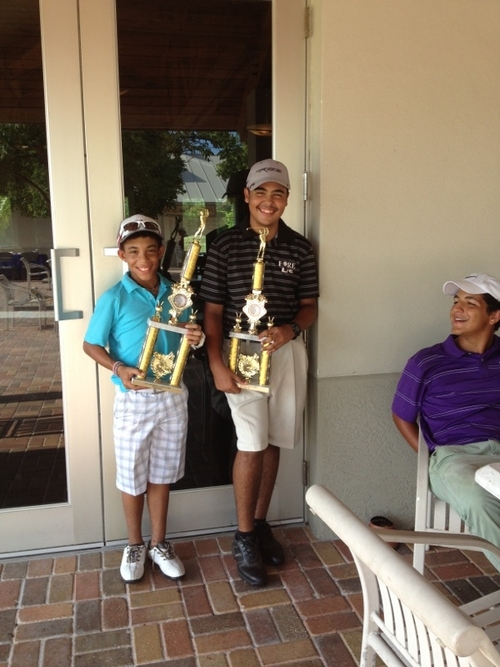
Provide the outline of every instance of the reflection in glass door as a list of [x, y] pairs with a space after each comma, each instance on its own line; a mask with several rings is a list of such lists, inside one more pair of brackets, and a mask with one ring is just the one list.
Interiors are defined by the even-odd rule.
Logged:
[[18, 3], [3, 3], [1, 8], [0, 33], [2, 54], [0, 80], [0, 320], [2, 342], [0, 358], [0, 509], [63, 503], [68, 501], [63, 424], [63, 410], [58, 332], [54, 320], [52, 274], [49, 257], [53, 245], [44, 106], [40, 26], [37, 1], [25, 1]]
[[[84, 74], [84, 105], [94, 107], [94, 125], [100, 141], [93, 141], [101, 178], [94, 178], [101, 208], [112, 197], [122, 197], [121, 187], [99, 187], [116, 168], [115, 138], [115, 117], [121, 117], [124, 199], [128, 215], [140, 211], [160, 218], [167, 240], [175, 240], [177, 255], [181, 254], [198, 220], [200, 204], [211, 211], [205, 235], [206, 243], [237, 211], [223, 194], [228, 188], [228, 176], [271, 154], [286, 162], [294, 178], [287, 213], [287, 223], [303, 232], [304, 204], [302, 197], [302, 173], [305, 162], [305, 51], [304, 20], [305, 0], [187, 0], [181, 4], [172, 0], [153, 0], [144, 8], [132, 0], [99, 0], [99, 11], [82, 14], [82, 54]], [[232, 426], [211, 390], [203, 357], [192, 359], [185, 377], [191, 388], [187, 473], [170, 499], [169, 535], [179, 535], [229, 529], [236, 520], [231, 482]], [[106, 538], [110, 543], [124, 539], [126, 532], [114, 477], [114, 462], [111, 450], [112, 393], [108, 374], [100, 373], [100, 408], [103, 443], [103, 485]], [[268, 518], [273, 521], [297, 521], [303, 518], [302, 447], [283, 456]], [[117, 215], [111, 220], [106, 212], [106, 230], [96, 219], [93, 231], [96, 298], [110, 283], [121, 262], [102, 258], [116, 233]], [[95, 75], [101, 82], [103, 63], [108, 67], [108, 80], [120, 72], [116, 85], [121, 109], [103, 113], [111, 103], [108, 85], [91, 85]], [[117, 63], [106, 61], [117, 37]], [[173, 278], [180, 259], [174, 257], [169, 267]], [[91, 38], [96, 21], [100, 25], [99, 40]], [[146, 186], [153, 181], [157, 184], [149, 194]], [[108, 33], [102, 30], [104, 16]]]
[[[267, 0], [247, 0], [237, 3], [227, 0], [189, 0], [185, 3], [152, 1], [146, 14], [131, 0], [117, 0], [118, 46], [125, 204], [127, 214], [141, 212], [160, 220], [168, 243], [163, 269], [175, 281], [181, 267], [184, 254], [198, 227], [200, 210], [207, 208], [210, 212], [192, 286], [198, 291], [208, 244], [220, 230], [233, 225], [240, 201], [231, 197], [231, 185], [239, 176], [241, 194], [248, 164], [272, 155], [271, 25], [272, 4]], [[215, 389], [204, 353], [200, 351], [189, 360], [184, 377], [190, 392], [186, 476], [174, 486], [174, 490], [214, 487], [231, 484], [232, 459], [235, 452], [234, 431], [225, 395]]]

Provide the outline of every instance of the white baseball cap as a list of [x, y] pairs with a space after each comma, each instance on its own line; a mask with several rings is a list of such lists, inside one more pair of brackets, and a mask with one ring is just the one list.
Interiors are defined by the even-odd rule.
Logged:
[[122, 221], [120, 224], [117, 236], [117, 246], [119, 247], [126, 239], [135, 234], [146, 231], [152, 233], [163, 240], [162, 232], [159, 223], [155, 220], [141, 214], [136, 214]]
[[283, 186], [290, 191], [290, 185], [288, 171], [285, 165], [278, 161], [271, 159], [267, 159], [258, 162], [253, 165], [250, 170], [246, 182], [246, 186], [249, 190], [253, 190], [267, 182], [276, 182]]
[[500, 302], [500, 282], [497, 278], [485, 273], [476, 273], [468, 276], [462, 280], [458, 281], [449, 281], [444, 284], [443, 289], [444, 294], [455, 295], [460, 289], [469, 294], [483, 294], [488, 293]]

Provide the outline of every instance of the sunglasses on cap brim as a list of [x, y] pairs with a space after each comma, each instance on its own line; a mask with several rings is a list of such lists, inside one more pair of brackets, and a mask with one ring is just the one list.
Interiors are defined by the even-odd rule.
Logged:
[[118, 238], [119, 240], [123, 240], [123, 237], [126, 237], [132, 233], [142, 230], [146, 230], [153, 231], [161, 237], [162, 235], [161, 230], [157, 222], [146, 220], [141, 220], [139, 221], [131, 221], [122, 223], [120, 227]]

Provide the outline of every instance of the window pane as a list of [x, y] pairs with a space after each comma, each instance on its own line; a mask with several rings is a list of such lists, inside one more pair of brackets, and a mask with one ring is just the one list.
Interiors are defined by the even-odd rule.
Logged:
[[0, 49], [2, 54], [0, 73], [0, 325], [2, 329], [2, 352], [0, 356], [0, 508], [6, 508], [67, 502], [67, 487], [63, 424], [62, 393], [58, 337], [54, 322], [51, 271], [49, 259], [52, 242], [45, 125], [39, 13], [37, 0], [20, 0], [12, 3], [6, 2], [0, 4]]
[[[184, 255], [198, 228], [201, 210], [208, 209], [209, 214], [193, 284], [195, 291], [200, 283], [207, 247], [215, 234], [234, 223], [235, 216], [241, 214], [241, 197], [233, 196], [228, 185], [254, 161], [271, 157], [271, 2], [267, 0], [186, 0], [181, 4], [172, 0], [154, 0], [143, 6], [133, 0], [117, 0], [117, 8], [124, 177], [127, 214], [143, 213], [159, 219], [168, 242], [165, 267], [174, 281], [178, 278]], [[215, 390], [206, 358], [202, 352], [191, 358], [184, 374], [190, 393], [186, 476], [174, 488], [207, 487], [231, 482], [231, 460], [234, 450], [233, 428], [224, 394]]]

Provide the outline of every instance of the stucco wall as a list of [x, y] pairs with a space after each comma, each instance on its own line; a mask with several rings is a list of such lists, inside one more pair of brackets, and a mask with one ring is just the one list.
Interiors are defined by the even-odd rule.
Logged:
[[[367, 520], [376, 515], [383, 515], [389, 518], [399, 527], [412, 527], [414, 511], [414, 487], [416, 455], [389, 423], [390, 405], [399, 374], [344, 377], [313, 380], [310, 397], [315, 406], [312, 416], [316, 433], [312, 442], [319, 444], [311, 448], [310, 480], [324, 484], [329, 488], [361, 517]], [[323, 537], [328, 533], [323, 523], [310, 517], [311, 524], [315, 532]]]
[[500, 3], [490, 0], [310, 0], [312, 34], [309, 40], [309, 135], [311, 186], [308, 227], [319, 256], [321, 297], [319, 322], [311, 334], [311, 386], [309, 423], [318, 422], [307, 436], [312, 480], [324, 483], [365, 517], [376, 511], [393, 514], [404, 524], [412, 519], [414, 460], [392, 425], [390, 406], [395, 382], [407, 358], [416, 350], [445, 338], [448, 333], [449, 298], [441, 294], [442, 283], [478, 270], [500, 275], [498, 252], [500, 245]]

